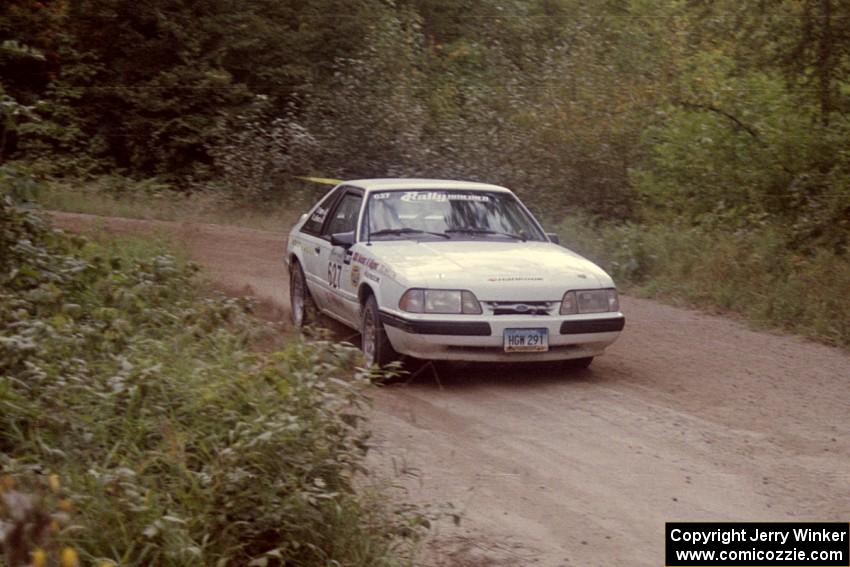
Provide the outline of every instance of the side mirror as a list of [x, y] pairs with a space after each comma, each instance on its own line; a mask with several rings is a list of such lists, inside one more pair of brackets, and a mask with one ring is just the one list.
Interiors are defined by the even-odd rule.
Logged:
[[345, 232], [331, 234], [331, 245], [335, 247], [341, 247], [347, 249], [351, 247], [355, 242], [354, 230], [353, 231]]
[[560, 238], [558, 234], [556, 233], [546, 233], [546, 235], [550, 242], [560, 245]]

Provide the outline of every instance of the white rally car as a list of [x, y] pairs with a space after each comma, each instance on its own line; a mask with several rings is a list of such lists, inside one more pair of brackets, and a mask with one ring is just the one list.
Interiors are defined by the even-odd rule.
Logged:
[[515, 361], [574, 360], [577, 365], [586, 366], [618, 337], [625, 324], [614, 283], [605, 271], [577, 254], [558, 245], [510, 190], [490, 184], [428, 179], [373, 179], [343, 182], [335, 187], [294, 226], [288, 238], [286, 260], [289, 268], [292, 317], [296, 328], [308, 324], [318, 311], [360, 331], [366, 363], [384, 365], [404, 355], [427, 359], [482, 361]]

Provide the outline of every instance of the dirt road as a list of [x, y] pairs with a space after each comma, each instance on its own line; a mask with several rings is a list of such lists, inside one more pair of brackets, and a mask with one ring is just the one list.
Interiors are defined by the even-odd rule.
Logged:
[[[628, 323], [622, 338], [588, 370], [568, 372], [547, 367], [452, 366], [435, 375], [427, 370], [410, 383], [388, 387], [377, 392], [372, 424], [376, 434], [373, 463], [404, 488], [412, 501], [451, 504], [463, 515], [459, 528], [441, 522], [432, 565], [663, 566], [663, 522], [687, 520], [850, 520], [850, 355], [796, 338], [752, 331], [735, 321], [624, 296], [622, 306]], [[249, 291], [278, 306], [282, 315], [287, 307], [286, 275], [282, 264], [283, 234], [214, 225], [186, 225], [57, 214], [57, 224], [75, 230], [99, 228], [107, 232], [168, 235], [185, 245], [190, 255], [224, 286], [237, 291]]]

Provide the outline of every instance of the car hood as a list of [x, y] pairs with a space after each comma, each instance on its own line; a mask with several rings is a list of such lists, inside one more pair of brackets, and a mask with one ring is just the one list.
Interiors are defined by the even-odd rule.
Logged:
[[420, 286], [434, 288], [458, 288], [471, 290], [482, 300], [557, 300], [569, 289], [590, 289], [613, 286], [613, 281], [602, 269], [583, 257], [558, 245], [546, 242], [447, 241], [443, 242], [386, 241], [372, 243], [368, 251], [377, 261], [393, 269], [398, 281], [408, 286]]

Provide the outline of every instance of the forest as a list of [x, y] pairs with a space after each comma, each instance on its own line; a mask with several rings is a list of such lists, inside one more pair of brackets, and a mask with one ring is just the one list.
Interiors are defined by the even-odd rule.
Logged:
[[[359, 353], [321, 333], [302, 340], [255, 299], [218, 296], [178, 246], [101, 232], [90, 216], [93, 239], [55, 229], [42, 209], [177, 221], [181, 231], [201, 203], [216, 209], [201, 221], [247, 226], [281, 247], [289, 224], [325, 188], [304, 178], [425, 177], [486, 181], [511, 187], [564, 245], [605, 266], [623, 293], [629, 343], [614, 360], [618, 370], [501, 385], [467, 377], [423, 394], [422, 422], [446, 418], [447, 432], [416, 423], [411, 394], [397, 405], [427, 437], [404, 437], [414, 455], [419, 438], [452, 451], [435, 476], [401, 450], [396, 472], [422, 484], [457, 475], [468, 500], [506, 487], [529, 508], [545, 502], [559, 487], [530, 469], [501, 453], [465, 453], [497, 436], [505, 448], [525, 446], [546, 415], [569, 418], [546, 424], [559, 446], [594, 449], [561, 467], [583, 473], [569, 506], [539, 505], [545, 518], [587, 523], [596, 532], [638, 516], [650, 528], [672, 499], [678, 511], [749, 510], [786, 519], [817, 512], [841, 476], [841, 435], [828, 410], [841, 411], [850, 323], [850, 0], [0, 0], [0, 564], [15, 566], [412, 566], [437, 522], [460, 524], [465, 505], [437, 509], [400, 501], [371, 471], [368, 388], [399, 374], [363, 369]], [[735, 323], [660, 306], [647, 318], [638, 297], [655, 298], [840, 347], [836, 353], [789, 336], [728, 349], [744, 335]], [[492, 427], [472, 411], [474, 442], [453, 445], [464, 409], [474, 405], [495, 415]], [[535, 400], [562, 399], [606, 405], [605, 412], [570, 412]], [[598, 446], [599, 425], [616, 435], [635, 428], [644, 436]], [[626, 457], [636, 472], [584, 477]], [[623, 532], [628, 562], [641, 563], [636, 532]], [[507, 525], [555, 535], [542, 522], [514, 517]], [[728, 489], [729, 508], [705, 507], [716, 487]], [[522, 537], [498, 538], [506, 550], [523, 558]], [[670, 461], [684, 477], [677, 486], [657, 467]], [[580, 530], [558, 544], [591, 549]], [[645, 496], [628, 509], [613, 500], [638, 491]], [[528, 485], [527, 492], [486, 479], [504, 476]], [[617, 537], [597, 546], [616, 564]], [[656, 352], [652, 340], [688, 336]], [[456, 453], [475, 465], [465, 480]], [[400, 413], [387, 422], [394, 430], [407, 423]]]
[[752, 320], [795, 330], [831, 343], [850, 344], [850, 264], [850, 3], [836, 0], [322, 0], [8, 0], [0, 6], [0, 172], [82, 184], [102, 176], [156, 181], [178, 194], [214, 191], [242, 204], [284, 203], [302, 175], [333, 177], [425, 176], [482, 180], [510, 186], [578, 250], [600, 261], [634, 291], [742, 313]]

